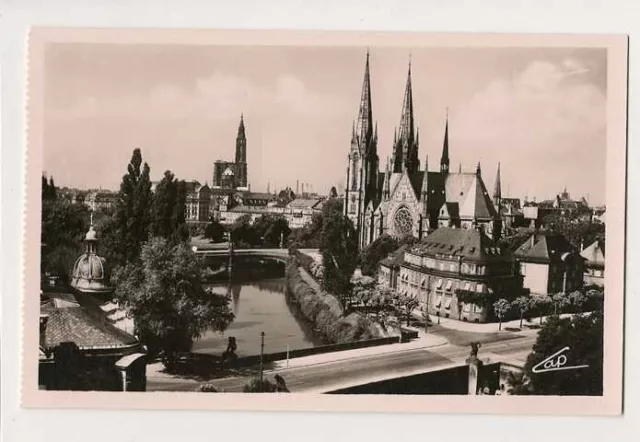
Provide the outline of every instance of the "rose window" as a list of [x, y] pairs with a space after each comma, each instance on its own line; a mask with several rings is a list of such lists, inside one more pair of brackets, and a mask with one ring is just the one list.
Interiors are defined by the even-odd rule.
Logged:
[[403, 207], [397, 210], [394, 217], [394, 227], [396, 234], [402, 236], [407, 235], [411, 235], [413, 231], [413, 221], [412, 216], [408, 209]]

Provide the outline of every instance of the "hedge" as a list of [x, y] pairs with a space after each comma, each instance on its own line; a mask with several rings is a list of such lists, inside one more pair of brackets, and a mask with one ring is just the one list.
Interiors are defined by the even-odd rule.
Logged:
[[352, 313], [345, 317], [343, 308], [335, 297], [322, 291], [318, 293], [302, 278], [300, 269], [301, 263], [297, 257], [291, 257], [286, 265], [287, 295], [291, 301], [297, 304], [303, 316], [326, 341], [333, 344], [372, 339], [382, 337], [372, 321], [356, 312]]

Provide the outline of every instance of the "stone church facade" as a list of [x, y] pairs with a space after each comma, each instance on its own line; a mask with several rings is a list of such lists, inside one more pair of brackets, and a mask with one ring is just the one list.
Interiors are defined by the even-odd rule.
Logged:
[[358, 235], [360, 247], [365, 247], [383, 234], [399, 237], [411, 235], [420, 239], [439, 227], [449, 227], [480, 230], [494, 240], [499, 238], [502, 227], [501, 219], [496, 207], [500, 207], [501, 190], [500, 190], [499, 168], [492, 200], [483, 181], [480, 162], [474, 172], [464, 173], [460, 170], [456, 173], [450, 170], [448, 120], [445, 124], [444, 139], [438, 171], [429, 170], [428, 155], [422, 168], [419, 159], [419, 133], [414, 121], [411, 66], [409, 67], [399, 128], [395, 131], [392, 158], [386, 161], [384, 171], [380, 171], [377, 150], [377, 125], [373, 120], [371, 97], [369, 53], [367, 53], [363, 85], [358, 118], [353, 127], [348, 161], [344, 211], [354, 224]]

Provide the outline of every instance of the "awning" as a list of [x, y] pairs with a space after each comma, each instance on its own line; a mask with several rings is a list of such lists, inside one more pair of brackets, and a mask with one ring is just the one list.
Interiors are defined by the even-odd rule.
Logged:
[[123, 357], [116, 362], [115, 365], [117, 368], [124, 369], [128, 368], [129, 366], [141, 358], [146, 356], [146, 354], [142, 353], [134, 353]]

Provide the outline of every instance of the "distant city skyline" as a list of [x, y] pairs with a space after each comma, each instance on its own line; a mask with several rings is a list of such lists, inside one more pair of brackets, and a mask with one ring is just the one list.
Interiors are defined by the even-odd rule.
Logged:
[[[308, 183], [316, 193], [327, 194], [332, 186], [344, 187], [352, 124], [357, 115], [367, 47], [259, 47], [87, 44], [52, 44], [47, 47], [45, 67], [44, 169], [62, 187], [117, 189], [133, 149], [138, 147], [151, 168], [151, 180], [159, 180], [168, 168], [180, 179], [211, 183], [214, 161], [234, 157], [236, 131], [242, 112], [246, 124], [249, 179], [252, 191], [278, 190], [290, 185], [295, 190], [296, 181]], [[606, 118], [606, 51], [602, 49], [476, 48], [370, 48], [373, 116], [378, 123], [378, 152], [382, 165], [391, 153], [394, 129], [398, 127], [408, 64], [411, 59], [416, 123], [420, 131], [420, 163], [429, 155], [430, 170], [436, 170], [440, 159], [446, 113], [449, 108], [451, 170], [474, 171], [479, 160], [489, 192], [493, 189], [497, 165], [500, 161], [503, 196], [542, 200], [552, 198], [565, 188], [575, 198], [587, 197], [591, 205], [605, 204]]]

